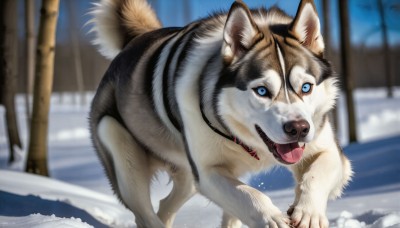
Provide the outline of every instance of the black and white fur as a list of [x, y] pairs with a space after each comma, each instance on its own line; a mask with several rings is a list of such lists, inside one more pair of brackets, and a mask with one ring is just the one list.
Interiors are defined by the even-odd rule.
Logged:
[[[182, 28], [163, 28], [146, 0], [103, 0], [92, 10], [96, 45], [100, 46], [101, 53], [113, 60], [99, 86], [93, 101], [90, 114], [90, 125], [93, 142], [115, 192], [124, 204], [134, 213], [138, 227], [171, 227], [177, 210], [198, 191], [223, 209], [222, 227], [241, 227], [242, 223], [252, 227], [329, 227], [325, 213], [328, 199], [338, 197], [352, 175], [350, 163], [337, 145], [327, 114], [334, 105], [337, 93], [336, 82], [329, 64], [323, 57], [324, 46], [318, 17], [312, 0], [302, 0], [294, 20], [277, 8], [267, 10], [263, 8], [251, 10], [241, 1], [233, 3], [229, 13], [220, 13], [192, 23]], [[238, 178], [247, 173], [268, 169], [275, 165], [285, 165], [292, 171], [297, 182], [295, 201], [286, 214], [281, 212], [265, 194], [241, 182]], [[150, 186], [153, 175], [160, 170], [168, 172], [173, 182], [173, 189], [165, 199], [161, 200], [158, 213], [154, 212], [150, 198]], [[279, 147], [302, 152], [277, 152]], [[302, 88], [307, 83], [312, 91], [302, 92]], [[265, 95], [261, 96], [257, 91], [259, 87]], [[250, 150], [258, 157], [248, 154]]]

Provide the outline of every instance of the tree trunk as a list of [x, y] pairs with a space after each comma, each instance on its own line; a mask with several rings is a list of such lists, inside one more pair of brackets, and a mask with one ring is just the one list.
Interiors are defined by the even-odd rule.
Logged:
[[340, 28], [341, 50], [341, 61], [342, 67], [343, 83], [346, 94], [347, 114], [348, 119], [349, 135], [349, 142], [357, 142], [357, 131], [356, 124], [354, 103], [353, 94], [353, 78], [350, 59], [351, 60], [350, 30], [350, 23], [348, 15], [348, 1], [344, 0], [339, 0], [339, 6]]
[[31, 124], [29, 150], [26, 171], [29, 172], [48, 176], [47, 161], [47, 146], [48, 124], [48, 117], [53, 80], [54, 68], [55, 43], [56, 27], [58, 14], [59, 0], [43, 0], [42, 3], [39, 32], [38, 37], [35, 78], [34, 93], [32, 119]]
[[[323, 16], [324, 25], [323, 30], [323, 36], [325, 44], [325, 49], [324, 54], [326, 59], [330, 60], [331, 58], [331, 39], [330, 28], [331, 30], [330, 23], [331, 16], [330, 11], [330, 1], [328, 0], [322, 0]], [[331, 112], [331, 115], [332, 123], [335, 129], [338, 129], [337, 112], [337, 107], [335, 106]]]
[[35, 19], [34, 15], [35, 9], [35, 4], [34, 0], [25, 0], [25, 18], [26, 40], [26, 47], [25, 51], [26, 65], [26, 72], [25, 79], [26, 81], [25, 94], [26, 113], [27, 127], [28, 131], [29, 129], [31, 118], [31, 103], [30, 98], [32, 94], [33, 86], [33, 81], [35, 70], [35, 39], [36, 39], [34, 30], [35, 26]]
[[182, 4], [183, 6], [183, 18], [184, 24], [187, 24], [191, 22], [191, 1], [185, 0], [183, 0]]
[[377, 0], [378, 2], [378, 11], [380, 16], [382, 33], [383, 51], [384, 73], [386, 78], [387, 92], [387, 97], [392, 98], [393, 96], [393, 87], [394, 81], [391, 72], [391, 66], [390, 51], [388, 43], [388, 36], [386, 20], [385, 19], [384, 8], [382, 0]]
[[330, 23], [330, 1], [328, 0], [322, 0], [323, 16], [324, 25], [323, 28], [323, 35], [325, 46], [326, 44], [324, 53], [326, 58], [329, 59], [331, 54], [331, 45], [330, 28], [331, 30]]
[[22, 148], [22, 145], [19, 134], [16, 114], [15, 105], [16, 84], [18, 52], [17, 51], [17, 11], [17, 1], [13, 0], [2, 0], [1, 5], [2, 14], [1, 15], [1, 33], [2, 39], [0, 51], [1, 59], [1, 67], [2, 83], [1, 87], [2, 99], [2, 103], [5, 107], [5, 118], [7, 129], [10, 155], [8, 162], [11, 163], [15, 160], [15, 146]]
[[82, 69], [82, 63], [80, 50], [79, 43], [79, 38], [77, 32], [76, 26], [76, 22], [75, 17], [76, 19], [75, 11], [72, 4], [75, 1], [67, 1], [69, 14], [70, 18], [70, 33], [72, 44], [73, 57], [74, 63], [76, 80], [77, 86], [80, 96], [80, 104], [85, 106], [86, 102], [84, 90], [84, 85]]

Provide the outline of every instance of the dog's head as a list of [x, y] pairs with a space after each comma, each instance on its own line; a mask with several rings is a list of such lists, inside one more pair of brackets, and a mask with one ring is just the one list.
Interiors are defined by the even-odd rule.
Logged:
[[300, 3], [296, 16], [292, 19], [276, 8], [268, 11], [262, 9], [250, 11], [243, 2], [235, 2], [232, 6], [228, 15], [224, 29], [224, 38], [222, 50], [224, 65], [217, 87], [215, 106], [220, 119], [229, 131], [250, 146], [263, 151], [270, 151], [277, 160], [286, 164], [292, 164], [297, 162], [301, 159], [304, 149], [304, 145], [316, 138], [328, 112], [334, 106], [337, 90], [330, 65], [323, 57], [324, 45], [320, 30], [320, 24], [313, 1], [305, 0]]

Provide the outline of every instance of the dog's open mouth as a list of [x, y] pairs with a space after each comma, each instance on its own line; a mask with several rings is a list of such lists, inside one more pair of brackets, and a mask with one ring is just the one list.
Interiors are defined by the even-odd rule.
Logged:
[[293, 164], [297, 162], [301, 159], [305, 146], [306, 145], [300, 146], [298, 142], [291, 143], [285, 144], [279, 144], [272, 141], [261, 128], [257, 125], [255, 125], [256, 130], [264, 142], [268, 147], [269, 149], [273, 154], [276, 159], [285, 164]]

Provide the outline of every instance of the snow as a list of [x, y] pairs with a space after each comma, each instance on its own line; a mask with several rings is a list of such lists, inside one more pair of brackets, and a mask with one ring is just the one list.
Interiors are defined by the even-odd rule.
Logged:
[[[354, 96], [355, 103], [358, 122], [359, 127], [357, 131], [359, 141], [364, 142], [387, 137], [394, 135], [400, 135], [400, 90], [398, 87], [394, 92], [394, 98], [390, 99], [386, 99], [386, 90], [382, 89], [364, 89], [355, 91]], [[345, 105], [345, 98], [343, 94], [338, 98], [338, 107], [339, 129], [340, 141], [342, 145], [346, 145], [348, 143], [347, 138], [347, 123], [345, 113], [346, 112]]]
[[[87, 116], [89, 105], [79, 105], [74, 103], [74, 96], [64, 94], [61, 102], [61, 96], [56, 94], [52, 98], [49, 127], [49, 166], [51, 178], [34, 175], [21, 172], [25, 159], [25, 149], [17, 151], [17, 162], [7, 166], [8, 152], [7, 140], [4, 127], [0, 124], [0, 227], [135, 227], [133, 214], [120, 203], [113, 194], [99, 162], [91, 145], [87, 128]], [[400, 132], [400, 89], [396, 88], [395, 97], [387, 100], [384, 89], [365, 89], [356, 91], [355, 96], [360, 144], [347, 145], [343, 97], [340, 97], [338, 107], [340, 141], [344, 148], [346, 154], [352, 161], [355, 172], [354, 180], [345, 191], [342, 198], [328, 203], [327, 215], [330, 221], [330, 227], [342, 228], [365, 228], [400, 227]], [[249, 178], [248, 183], [265, 192], [282, 211], [286, 211], [293, 200], [292, 178], [286, 170], [278, 168], [267, 174], [263, 173]], [[197, 195], [185, 204], [178, 214], [174, 227], [218, 227], [222, 213], [220, 209], [204, 197]], [[155, 209], [158, 209], [158, 200], [166, 196], [171, 188], [167, 175], [161, 173], [152, 186], [152, 201]], [[26, 121], [23, 98], [18, 96], [17, 107], [22, 138], [26, 145], [27, 139]], [[4, 109], [0, 106], [0, 123], [4, 123]], [[87, 97], [91, 98], [93, 94], [88, 92]]]
[[21, 227], [44, 228], [52, 228], [56, 227], [63, 228], [88, 228], [92, 226], [84, 222], [78, 218], [68, 218], [70, 219], [56, 217], [55, 215], [47, 216], [39, 214], [31, 214], [31, 215], [19, 217], [17, 218], [0, 216], [0, 227], [18, 228]]
[[[13, 210], [13, 206], [21, 214], [21, 205], [31, 206], [21, 202], [17, 199], [32, 201], [36, 202], [34, 207], [41, 213], [47, 212], [52, 214], [52, 211], [47, 211], [41, 206], [53, 207], [61, 214], [72, 216], [79, 216], [87, 221], [91, 221], [98, 225], [105, 224], [113, 225], [117, 227], [126, 227], [133, 226], [132, 215], [119, 204], [115, 197], [97, 192], [86, 188], [60, 181], [40, 176], [12, 171], [1, 170], [0, 173], [1, 192], [0, 199], [11, 202], [8, 206], [7, 210]], [[32, 210], [29, 208], [23, 208], [27, 211]], [[7, 194], [7, 198], [1, 196]], [[125, 221], [123, 224], [119, 221]], [[59, 210], [60, 207], [64, 210]]]

